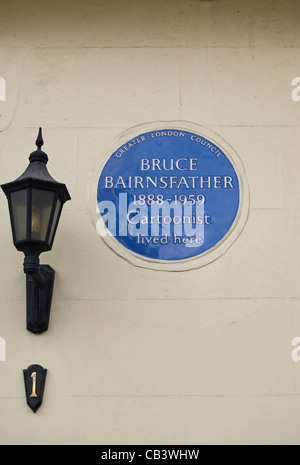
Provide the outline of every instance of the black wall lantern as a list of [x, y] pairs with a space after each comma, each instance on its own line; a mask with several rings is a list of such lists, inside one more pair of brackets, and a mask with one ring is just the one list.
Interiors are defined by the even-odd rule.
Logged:
[[39, 254], [51, 250], [63, 205], [67, 200], [71, 198], [65, 184], [58, 183], [50, 175], [46, 166], [49, 157], [40, 149], [43, 145], [42, 131], [40, 127], [36, 144], [38, 149], [29, 156], [30, 163], [24, 173], [14, 181], [1, 186], [8, 199], [13, 241], [16, 248], [24, 253], [24, 272], [26, 273], [27, 329], [34, 333], [42, 333], [48, 329], [55, 271], [48, 265], [39, 265]]

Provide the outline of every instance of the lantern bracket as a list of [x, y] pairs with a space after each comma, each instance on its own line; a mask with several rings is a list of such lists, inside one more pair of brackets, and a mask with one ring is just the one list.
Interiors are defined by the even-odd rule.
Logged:
[[27, 330], [36, 334], [40, 334], [47, 330], [49, 325], [50, 313], [52, 299], [55, 271], [48, 265], [38, 265], [38, 269], [26, 269], [26, 265], [24, 260], [24, 271], [26, 274], [26, 302], [27, 324]]

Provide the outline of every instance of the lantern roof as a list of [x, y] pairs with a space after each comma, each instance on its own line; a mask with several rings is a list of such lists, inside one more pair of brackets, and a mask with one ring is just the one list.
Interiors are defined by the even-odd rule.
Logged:
[[71, 199], [70, 195], [65, 184], [59, 183], [50, 175], [46, 166], [48, 159], [47, 154], [40, 149], [44, 143], [42, 135], [42, 128], [39, 128], [38, 136], [36, 142], [37, 150], [31, 153], [29, 157], [30, 162], [28, 166], [21, 176], [20, 176], [14, 181], [1, 185], [2, 188], [5, 193], [11, 192], [20, 188], [29, 187], [31, 186], [54, 190], [58, 191], [61, 199], [63, 203]]

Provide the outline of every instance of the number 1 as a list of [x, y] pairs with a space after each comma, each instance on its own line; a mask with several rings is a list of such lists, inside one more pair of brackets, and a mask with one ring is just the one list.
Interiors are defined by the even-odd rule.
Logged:
[[36, 394], [36, 372], [33, 372], [31, 375], [32, 380], [33, 378], [32, 387], [32, 392], [30, 396], [31, 398], [35, 397], [33, 398], [39, 397]]

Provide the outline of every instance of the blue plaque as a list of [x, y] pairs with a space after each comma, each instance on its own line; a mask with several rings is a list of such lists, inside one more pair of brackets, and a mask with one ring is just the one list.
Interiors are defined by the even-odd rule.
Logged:
[[232, 159], [220, 146], [202, 134], [170, 127], [142, 133], [128, 140], [111, 153], [103, 168], [98, 182], [97, 195], [98, 209], [106, 231], [122, 246], [130, 252], [143, 259], [168, 263], [179, 262], [208, 254], [224, 241], [238, 220], [241, 203], [241, 177], [238, 173]]

